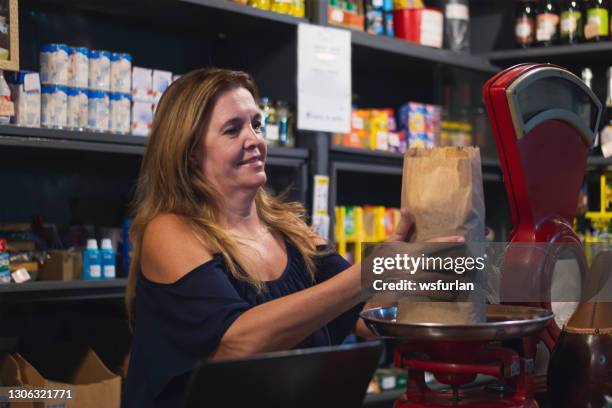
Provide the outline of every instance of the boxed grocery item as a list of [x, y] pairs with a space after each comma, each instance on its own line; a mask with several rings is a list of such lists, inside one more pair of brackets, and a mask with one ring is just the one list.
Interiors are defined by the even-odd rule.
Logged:
[[49, 252], [49, 258], [43, 265], [40, 271], [38, 279], [41, 280], [53, 280], [70, 281], [82, 279], [82, 273], [83, 267], [82, 262], [82, 253], [79, 251], [62, 251], [58, 250]]
[[172, 82], [172, 72], [159, 70], [154, 70], [152, 77], [152, 84], [153, 98], [156, 105], [158, 103], [162, 95], [168, 87]]
[[71, 399], [60, 401], [65, 408], [120, 408], [121, 382], [120, 378], [109, 371], [94, 351], [82, 344], [66, 343], [51, 343], [44, 341], [37, 341], [29, 340], [20, 345], [18, 352], [10, 354], [18, 363], [20, 373], [28, 373], [29, 377], [38, 382], [37, 387], [42, 382], [45, 387], [56, 389], [71, 389]]
[[353, 12], [336, 7], [329, 6], [327, 11], [328, 21], [329, 24], [337, 26], [345, 27], [357, 30], [363, 31], [365, 19], [364, 15], [357, 12]]
[[393, 11], [393, 28], [396, 37], [415, 43], [442, 49], [443, 41], [443, 28], [444, 16], [441, 10], [433, 8], [405, 8], [403, 9], [397, 9]]
[[131, 121], [131, 133], [134, 135], [144, 136], [148, 136], [151, 130], [153, 121], [153, 115], [154, 109], [152, 103], [142, 102], [132, 102]]
[[39, 74], [35, 72], [31, 72], [19, 71], [9, 78], [9, 85], [15, 108], [15, 114], [12, 118], [12, 123], [22, 126], [33, 127], [40, 127], [41, 115], [41, 87]]
[[385, 151], [389, 150], [388, 136], [389, 122], [389, 117], [387, 111], [375, 109], [371, 111], [370, 122], [370, 131], [371, 141], [370, 148], [374, 150], [381, 150]]
[[131, 89], [133, 102], [145, 102], [152, 103], [154, 102], [153, 89], [153, 70], [136, 66], [132, 68], [132, 87]]

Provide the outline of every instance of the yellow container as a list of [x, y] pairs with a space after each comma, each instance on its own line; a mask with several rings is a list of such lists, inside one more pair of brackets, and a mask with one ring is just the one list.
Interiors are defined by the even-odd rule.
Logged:
[[252, 7], [265, 10], [269, 10], [271, 5], [271, 0], [249, 0], [248, 4]]

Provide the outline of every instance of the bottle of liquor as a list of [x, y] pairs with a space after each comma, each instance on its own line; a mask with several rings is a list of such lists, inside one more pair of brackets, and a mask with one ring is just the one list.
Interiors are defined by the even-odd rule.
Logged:
[[609, 4], [608, 0], [584, 0], [585, 25], [584, 26], [584, 39], [591, 42], [604, 41], [609, 39], [609, 10], [608, 8]]
[[536, 10], [536, 43], [540, 46], [549, 46], [557, 42], [558, 36], [559, 14], [555, 3], [551, 0], [540, 0], [540, 1]]
[[607, 158], [612, 157], [612, 67], [608, 67], [607, 72], [607, 91], [606, 108], [602, 119], [603, 127], [601, 128], [599, 140], [601, 148], [602, 155]]
[[578, 0], [564, 0], [560, 10], [560, 42], [563, 44], [576, 44], [581, 40], [583, 32], [583, 24], [582, 11], [578, 3]]
[[[593, 73], [591, 69], [587, 67], [581, 71], [581, 76], [582, 80], [588, 88], [592, 90]], [[591, 156], [602, 156], [601, 149], [599, 138], [599, 132], [596, 132], [595, 139], [591, 148], [590, 153]]]
[[535, 37], [535, 11], [534, 2], [530, 0], [518, 0], [517, 7], [515, 27], [516, 44], [520, 47], [527, 48], [533, 45]]

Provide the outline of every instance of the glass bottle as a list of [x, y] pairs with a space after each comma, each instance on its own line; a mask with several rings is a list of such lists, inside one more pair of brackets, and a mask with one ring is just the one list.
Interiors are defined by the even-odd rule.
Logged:
[[584, 40], [592, 42], [604, 41], [609, 39], [609, 10], [608, 8], [609, 4], [608, 0], [584, 0], [584, 12], [585, 16], [584, 31]]
[[565, 0], [560, 11], [560, 42], [563, 44], [575, 44], [581, 41], [583, 32], [583, 24], [582, 11], [578, 3], [578, 0]]
[[536, 43], [540, 46], [549, 46], [555, 43], [558, 38], [559, 15], [557, 7], [553, 0], [540, 0], [536, 12]]
[[601, 153], [605, 158], [612, 157], [612, 66], [607, 68], [607, 92], [606, 107], [602, 119], [603, 126], [600, 132], [599, 142], [601, 147]]
[[520, 47], [527, 48], [533, 45], [535, 36], [535, 14], [534, 3], [529, 0], [519, 0], [517, 4], [517, 8], [515, 26], [515, 30], [516, 44]]

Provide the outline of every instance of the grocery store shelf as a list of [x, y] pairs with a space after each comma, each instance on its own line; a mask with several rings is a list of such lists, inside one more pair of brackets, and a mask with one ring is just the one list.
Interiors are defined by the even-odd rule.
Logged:
[[[497, 73], [501, 69], [491, 64], [486, 58], [479, 56], [474, 56], [467, 54], [463, 54], [444, 49], [440, 49], [419, 45], [395, 38], [371, 35], [365, 32], [357, 31], [352, 31], [351, 38], [353, 45], [372, 50], [376, 50], [408, 57], [413, 59], [473, 70], [486, 73]], [[353, 52], [360, 52], [358, 49]]]
[[59, 129], [31, 128], [7, 125], [0, 125], [0, 145], [7, 146], [69, 150], [113, 153], [139, 155], [143, 155], [146, 138], [137, 136], [106, 133], [82, 132]]
[[225, 11], [232, 13], [268, 20], [291, 25], [296, 25], [302, 22], [308, 22], [308, 20], [304, 18], [300, 18], [264, 10], [257, 9], [249, 6], [243, 5], [226, 0], [179, 0], [183, 2]]
[[93, 281], [41, 281], [29, 282], [18, 284], [13, 283], [0, 285], [0, 303], [13, 302], [30, 302], [35, 301], [40, 302], [47, 301], [70, 300], [95, 299], [121, 299], [124, 295], [125, 287], [127, 283], [127, 278], [118, 278], [120, 279]]
[[333, 161], [331, 164], [331, 173], [334, 174], [337, 172], [348, 172], [372, 174], [391, 175], [402, 175], [403, 168], [401, 163], [395, 166], [388, 165], [368, 164], [353, 162], [337, 162]]
[[537, 47], [526, 49], [517, 49], [494, 51], [480, 56], [496, 63], [521, 62], [554, 62], [558, 63], [565, 62], [575, 65], [577, 63], [582, 66], [588, 63], [599, 61], [607, 61], [612, 50], [612, 42], [603, 42], [599, 43], [590, 43], [571, 45], [560, 45], [548, 47]]
[[[142, 155], [148, 139], [147, 137], [109, 133], [93, 132], [62, 129], [32, 128], [8, 125], [0, 125], [0, 146], [6, 146], [55, 149], [115, 153], [123, 154]], [[301, 165], [309, 156], [309, 150], [302, 148], [276, 147], [268, 147], [269, 163], [273, 165], [286, 166]]]

